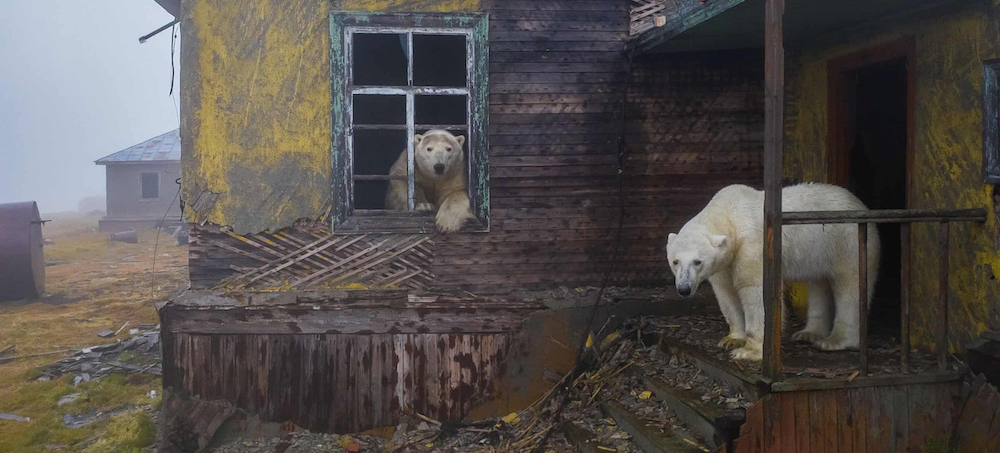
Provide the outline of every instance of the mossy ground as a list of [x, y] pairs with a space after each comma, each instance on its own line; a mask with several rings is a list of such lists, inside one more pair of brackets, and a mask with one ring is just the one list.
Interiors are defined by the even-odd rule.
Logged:
[[[46, 293], [41, 299], [0, 303], [0, 350], [15, 344], [16, 356], [109, 343], [115, 340], [99, 338], [96, 334], [103, 330], [116, 330], [128, 320], [132, 326], [144, 323], [157, 324], [158, 320], [153, 304], [187, 284], [187, 248], [176, 246], [167, 233], [161, 232], [157, 249], [155, 281], [151, 273], [156, 231], [139, 231], [139, 244], [107, 243], [106, 234], [96, 231], [98, 216], [43, 215], [52, 220], [43, 229], [44, 237], [53, 239], [54, 244], [45, 246], [45, 261], [60, 263], [46, 268]], [[58, 354], [18, 360], [0, 366], [0, 412], [32, 418], [30, 422], [0, 420], [0, 452], [16, 453], [62, 451], [111, 452], [137, 452], [152, 442], [155, 431], [149, 412], [159, 401], [148, 396], [151, 389], [161, 394], [160, 378], [148, 374], [112, 375], [95, 382], [86, 382], [74, 387], [72, 374], [47, 382], [36, 381], [39, 369], [63, 356]], [[76, 429], [66, 428], [62, 423], [64, 414], [82, 414], [91, 409], [114, 411], [135, 406], [111, 418]], [[58, 399], [72, 393], [83, 393], [74, 403], [57, 406]], [[124, 361], [135, 361], [135, 352], [118, 358]], [[127, 337], [128, 327], [119, 336]]]

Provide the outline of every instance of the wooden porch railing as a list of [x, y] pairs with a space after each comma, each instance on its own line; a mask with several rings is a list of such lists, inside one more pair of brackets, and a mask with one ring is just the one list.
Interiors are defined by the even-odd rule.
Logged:
[[[910, 224], [915, 223], [938, 223], [940, 252], [939, 271], [939, 294], [941, 309], [941, 322], [937, 335], [938, 371], [946, 371], [948, 346], [948, 309], [949, 245], [950, 223], [961, 221], [985, 222], [987, 218], [986, 209], [966, 209], [962, 210], [881, 210], [859, 211], [803, 211], [782, 213], [782, 225], [854, 223], [858, 225], [859, 265], [859, 280], [860, 374], [865, 375], [868, 371], [868, 351], [867, 344], [868, 320], [867, 267], [868, 223], [899, 223], [901, 228], [902, 261], [901, 266], [901, 299], [900, 303], [901, 331], [900, 340], [901, 370], [904, 374], [909, 371], [910, 340], [909, 336], [910, 318], [909, 288], [910, 284]], [[781, 328], [780, 323], [775, 323], [765, 331], [764, 351], [777, 351], [764, 355], [763, 370], [773, 380], [781, 380], [781, 359], [780, 354]], [[780, 306], [765, 302], [765, 311]], [[771, 275], [765, 275], [765, 287], [774, 286], [774, 282], [766, 281]], [[765, 318], [770, 318], [773, 313], [765, 313]], [[775, 278], [781, 279], [780, 270]]]

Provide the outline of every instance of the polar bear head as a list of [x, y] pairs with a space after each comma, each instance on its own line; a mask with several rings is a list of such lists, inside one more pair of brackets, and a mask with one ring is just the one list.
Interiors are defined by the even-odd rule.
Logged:
[[421, 174], [433, 179], [450, 179], [456, 171], [464, 170], [465, 157], [462, 148], [465, 142], [465, 136], [455, 136], [444, 130], [429, 130], [424, 135], [418, 134], [414, 136], [415, 145], [415, 161], [417, 169]]
[[679, 295], [686, 298], [694, 295], [700, 284], [714, 274], [724, 266], [730, 240], [724, 235], [714, 235], [699, 231], [682, 228], [679, 234], [669, 233], [667, 242], [666, 252], [670, 267], [675, 277], [675, 286]]

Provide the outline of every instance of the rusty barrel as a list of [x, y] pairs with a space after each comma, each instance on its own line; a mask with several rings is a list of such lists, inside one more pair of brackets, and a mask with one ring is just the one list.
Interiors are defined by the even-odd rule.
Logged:
[[43, 246], [42, 225], [37, 205], [34, 201], [16, 203], [0, 204], [0, 301], [15, 300], [27, 298], [36, 298], [44, 293], [45, 267]]

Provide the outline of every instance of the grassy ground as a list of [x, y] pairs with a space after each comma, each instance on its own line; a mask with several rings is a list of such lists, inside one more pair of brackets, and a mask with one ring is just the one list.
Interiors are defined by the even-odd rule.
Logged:
[[[153, 305], [187, 284], [187, 249], [175, 246], [168, 234], [161, 232], [156, 250], [155, 279], [152, 272], [156, 231], [139, 231], [139, 244], [107, 243], [106, 234], [95, 231], [98, 217], [54, 214], [42, 216], [53, 221], [44, 226], [43, 235], [55, 243], [44, 247], [46, 262], [57, 263], [46, 268], [46, 294], [40, 300], [0, 302], [0, 351], [14, 344], [17, 356], [110, 343], [115, 340], [98, 338], [97, 333], [104, 330], [116, 331], [127, 321], [133, 326], [143, 323], [159, 323]], [[159, 379], [146, 374], [116, 375], [74, 387], [71, 375], [49, 382], [35, 381], [39, 369], [63, 356], [48, 355], [0, 365], [0, 412], [32, 418], [30, 422], [0, 420], [0, 452], [98, 451], [103, 452], [133, 452], [152, 442], [153, 424], [149, 417], [149, 408], [158, 402], [148, 397], [150, 389], [161, 393]], [[63, 414], [81, 414], [95, 408], [101, 411], [114, 411], [137, 406], [109, 420], [75, 429], [62, 426]], [[61, 396], [79, 392], [84, 394], [77, 401], [63, 406], [56, 404]], [[120, 336], [127, 336], [127, 328]]]

